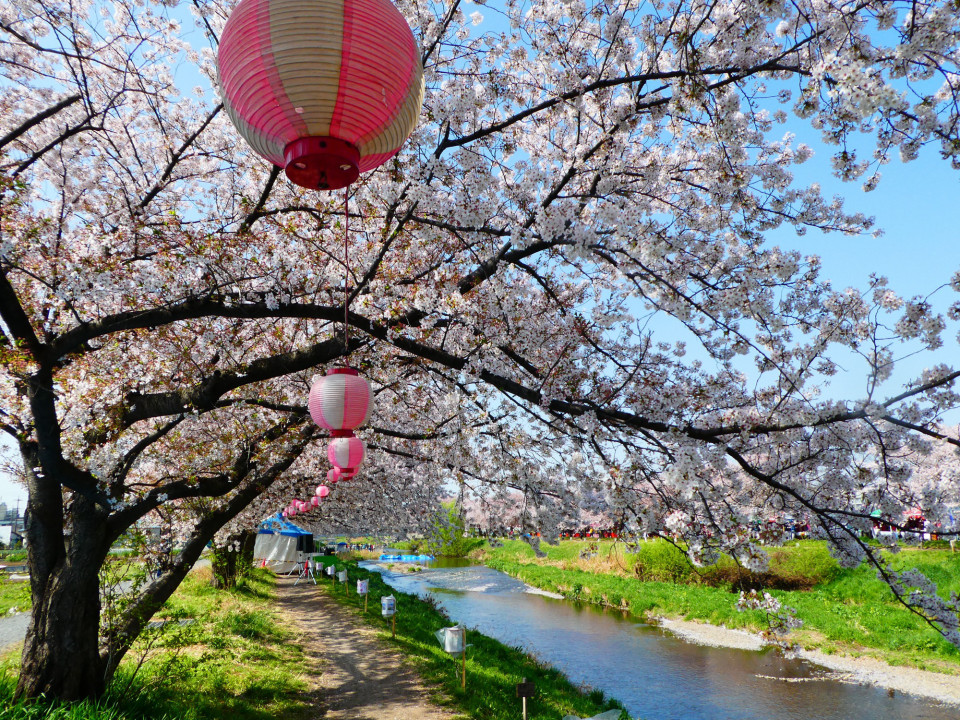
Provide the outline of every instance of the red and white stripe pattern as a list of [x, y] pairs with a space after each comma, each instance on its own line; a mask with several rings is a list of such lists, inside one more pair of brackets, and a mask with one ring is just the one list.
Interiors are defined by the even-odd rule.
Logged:
[[318, 184], [295, 177], [297, 170], [285, 151], [303, 138], [333, 139], [334, 144], [346, 143], [356, 155], [353, 173], [371, 170], [394, 156], [416, 126], [423, 101], [424, 87], [419, 48], [403, 15], [387, 0], [242, 0], [233, 11], [221, 35], [217, 60], [220, 89], [226, 111], [240, 134], [257, 153], [286, 170], [292, 181], [317, 189], [331, 189], [349, 184], [356, 176], [338, 185], [329, 178]]

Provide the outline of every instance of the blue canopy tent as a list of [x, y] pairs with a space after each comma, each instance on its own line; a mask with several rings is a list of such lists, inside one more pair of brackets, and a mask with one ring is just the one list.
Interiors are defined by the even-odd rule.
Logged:
[[269, 567], [279, 573], [289, 572], [295, 567], [299, 559], [298, 548], [298, 538], [312, 537], [311, 533], [301, 528], [283, 517], [280, 512], [265, 520], [261, 524], [256, 538], [254, 550], [254, 563]]

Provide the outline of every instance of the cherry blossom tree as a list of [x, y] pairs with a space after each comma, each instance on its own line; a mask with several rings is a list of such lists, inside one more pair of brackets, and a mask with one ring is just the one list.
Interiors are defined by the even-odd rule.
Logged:
[[[365, 472], [333, 493], [316, 515], [317, 528], [416, 529], [450, 486], [482, 496], [524, 496], [524, 519], [549, 536], [563, 519], [594, 510], [598, 496], [634, 531], [675, 534], [701, 563], [725, 551], [754, 566], [765, 561], [745, 531], [744, 497], [757, 495], [806, 516], [845, 563], [873, 562], [900, 599], [957, 643], [957, 605], [915, 574], [895, 574], [862, 539], [872, 504], [896, 504], [911, 475], [906, 455], [958, 440], [938, 430], [945, 412], [957, 407], [956, 368], [937, 365], [897, 390], [889, 382], [903, 348], [938, 348], [948, 323], [926, 300], [902, 298], [879, 277], [868, 288], [837, 290], [822, 276], [817, 258], [766, 241], [777, 227], [866, 234], [872, 221], [794, 180], [792, 169], [814, 153], [787, 129], [802, 121], [820, 134], [838, 177], [872, 188], [884, 163], [932, 152], [960, 167], [958, 8], [949, 0], [687, 0], [464, 3], [399, 1], [421, 47], [427, 90], [421, 124], [398, 157], [349, 188], [349, 269], [344, 265], [344, 198], [301, 191], [245, 148], [221, 110], [213, 60], [230, 1], [0, 0], [0, 169], [0, 283], [2, 428], [20, 448], [27, 485], [33, 616], [24, 647], [19, 696], [97, 696], [153, 612], [173, 592], [209, 540], [225, 544], [325, 477], [324, 438], [307, 417], [305, 402], [312, 375], [347, 361], [371, 379], [377, 395]], [[181, 551], [143, 587], [108, 633], [101, 626], [97, 574], [112, 543], [140, 521], [157, 515], [175, 532]], [[821, 390], [837, 370], [838, 352], [862, 358], [863, 394], [842, 401]]]

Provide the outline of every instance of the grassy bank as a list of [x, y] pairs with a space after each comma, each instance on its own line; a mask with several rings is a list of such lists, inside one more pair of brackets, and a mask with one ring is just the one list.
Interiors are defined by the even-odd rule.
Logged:
[[[490, 638], [468, 630], [467, 642], [473, 646], [467, 650], [467, 690], [461, 689], [460, 662], [443, 651], [434, 635], [434, 631], [453, 624], [435, 605], [411, 595], [397, 592], [385, 584], [378, 573], [365, 571], [350, 561], [347, 565], [350, 582], [347, 593], [339, 583], [330, 595], [352, 609], [367, 622], [379, 628], [382, 637], [397, 647], [415, 666], [427, 683], [438, 687], [453, 704], [453, 708], [469, 717], [485, 720], [514, 720], [520, 716], [520, 701], [516, 696], [516, 686], [524, 677], [536, 685], [537, 695], [528, 704], [528, 717], [532, 720], [556, 720], [566, 714], [588, 717], [605, 710], [621, 706], [614, 701], [606, 700], [600, 691], [586, 692], [574, 686], [559, 671], [543, 665], [519, 649], [508, 647]], [[396, 639], [392, 637], [389, 621], [381, 617], [381, 597], [392, 594], [397, 598]], [[370, 580], [369, 611], [363, 612], [363, 597], [356, 595], [356, 579]], [[318, 581], [332, 588], [331, 580], [324, 577]], [[338, 569], [342, 569], [346, 563], [336, 562]], [[333, 563], [333, 558], [325, 558], [325, 564]]]
[[0, 663], [0, 720], [161, 720], [218, 720], [225, 717], [235, 720], [298, 720], [309, 716], [301, 673], [307, 660], [271, 607], [274, 579], [270, 574], [257, 570], [235, 590], [222, 591], [211, 588], [209, 569], [192, 572], [156, 618], [172, 620], [162, 627], [147, 631], [127, 658], [104, 698], [96, 703], [61, 705], [42, 702], [12, 703], [19, 663], [19, 651], [9, 651]]
[[30, 585], [28, 581], [22, 580], [12, 580], [0, 574], [0, 617], [3, 617], [12, 612], [24, 612], [30, 609], [31, 603]]
[[[483, 561], [534, 586], [561, 594], [570, 599], [620, 608], [638, 617], [669, 616], [758, 631], [765, 628], [764, 618], [757, 612], [737, 612], [735, 602], [739, 588], [768, 587], [772, 594], [796, 609], [805, 626], [791, 637], [803, 647], [853, 655], [870, 655], [891, 662], [960, 675], [960, 652], [922, 620], [899, 605], [870, 568], [862, 567], [851, 570], [840, 568], [820, 541], [801, 541], [771, 550], [770, 571], [761, 576], [745, 574], [729, 558], [714, 568], [695, 569], [677, 549], [662, 541], [641, 542], [637, 553], [625, 552], [624, 544], [563, 541], [558, 547], [542, 546], [548, 557], [536, 558], [531, 548], [521, 541], [508, 541], [502, 547], [481, 552]], [[960, 591], [960, 554], [944, 549], [909, 548], [891, 559], [896, 568], [916, 567], [933, 579], [944, 596]]]

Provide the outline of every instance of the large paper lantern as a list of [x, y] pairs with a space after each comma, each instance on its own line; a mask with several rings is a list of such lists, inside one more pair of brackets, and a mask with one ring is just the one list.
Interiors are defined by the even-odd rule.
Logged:
[[358, 438], [352, 435], [348, 437], [336, 437], [331, 440], [328, 447], [328, 458], [331, 464], [339, 470], [342, 480], [346, 470], [351, 474], [362, 464], [364, 453], [364, 443]]
[[353, 368], [335, 368], [316, 380], [311, 388], [308, 400], [308, 406], [311, 416], [320, 427], [332, 431], [336, 436], [336, 431], [350, 431], [365, 423], [369, 417], [372, 405], [370, 384]]
[[283, 168], [291, 182], [312, 189], [334, 189], [350, 185], [361, 173], [375, 168], [394, 156], [416, 126], [423, 99], [423, 77], [418, 48], [408, 24], [389, 0], [241, 0], [230, 16], [221, 35], [218, 54], [219, 81], [225, 109], [240, 134], [259, 155]]

